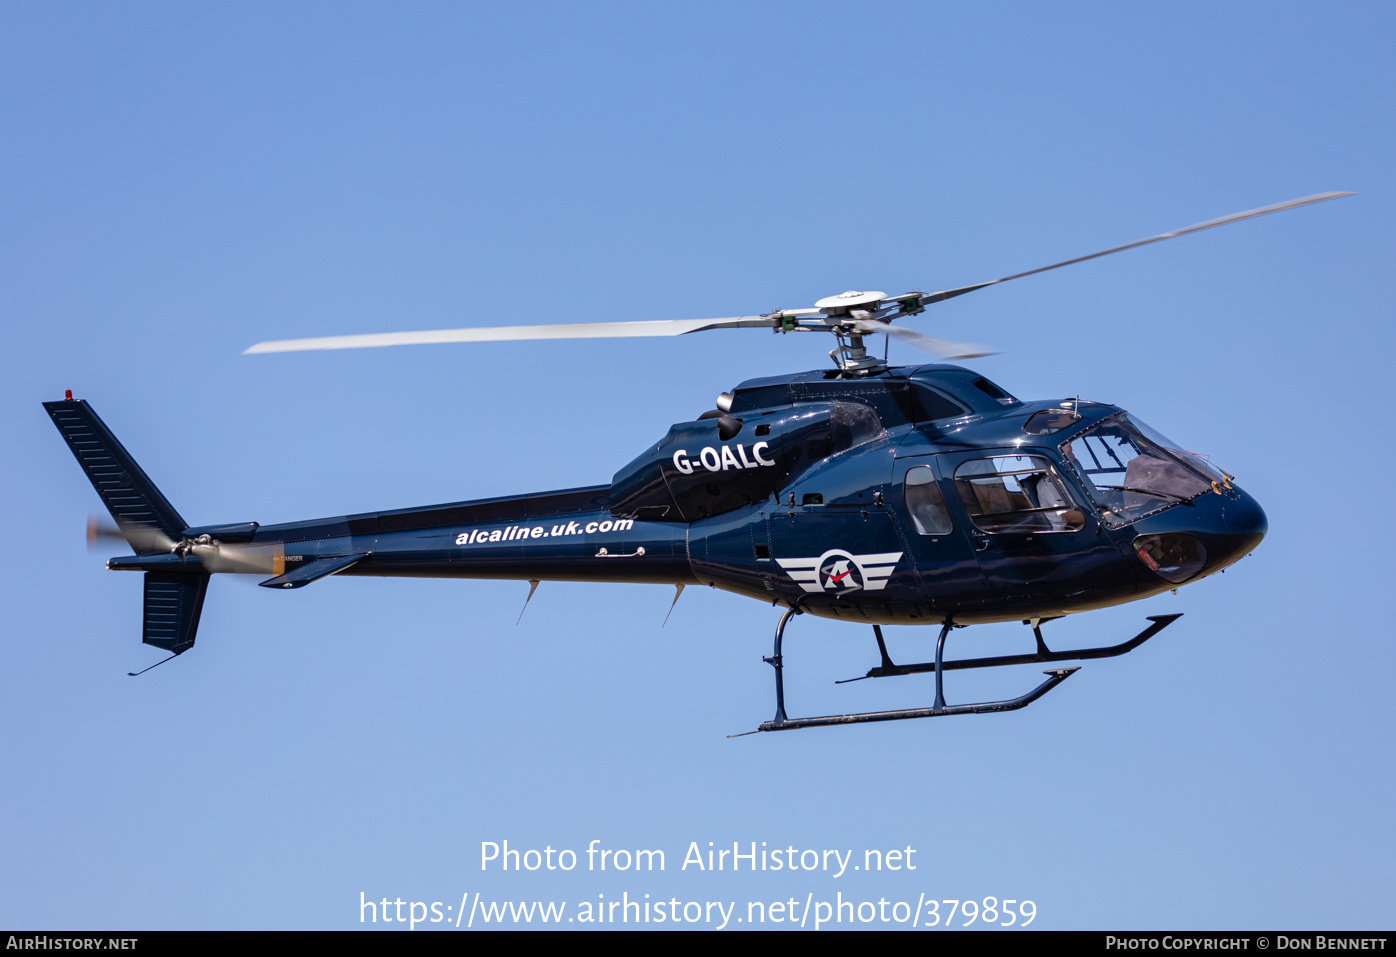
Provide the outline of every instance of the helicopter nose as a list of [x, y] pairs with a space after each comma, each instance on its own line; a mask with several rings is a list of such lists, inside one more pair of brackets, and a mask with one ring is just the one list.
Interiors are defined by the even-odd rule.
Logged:
[[1240, 489], [1233, 488], [1220, 495], [1207, 494], [1195, 500], [1189, 509], [1171, 509], [1152, 521], [1148, 519], [1138, 525], [1140, 534], [1133, 540], [1132, 550], [1145, 565], [1166, 581], [1177, 584], [1203, 577], [1223, 569], [1251, 552], [1262, 540], [1268, 528], [1266, 516], [1256, 501]]
[[1232, 502], [1227, 503], [1224, 509], [1228, 533], [1252, 539], [1254, 545], [1264, 537], [1268, 529], [1267, 517], [1257, 501], [1248, 494], [1237, 489], [1238, 497]]
[[1224, 531], [1214, 535], [1215, 554], [1212, 561], [1208, 563], [1214, 569], [1225, 567], [1250, 553], [1263, 539], [1268, 529], [1267, 517], [1257, 501], [1245, 492], [1235, 488], [1236, 498], [1228, 501], [1223, 505], [1222, 514]]

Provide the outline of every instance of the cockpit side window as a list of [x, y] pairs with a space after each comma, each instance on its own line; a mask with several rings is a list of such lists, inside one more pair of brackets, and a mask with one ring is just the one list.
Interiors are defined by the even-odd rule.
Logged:
[[949, 534], [954, 528], [931, 466], [916, 466], [907, 471], [904, 482], [904, 500], [909, 515], [918, 534], [925, 536], [936, 536]]
[[954, 480], [961, 502], [976, 527], [986, 532], [1075, 532], [1084, 525], [1084, 517], [1077, 509], [1064, 484], [1047, 459], [1041, 456], [1013, 455], [973, 460], [962, 463], [956, 470]]

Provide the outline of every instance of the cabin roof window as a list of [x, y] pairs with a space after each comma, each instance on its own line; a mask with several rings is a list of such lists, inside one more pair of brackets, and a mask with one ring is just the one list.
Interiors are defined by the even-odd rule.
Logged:
[[1062, 409], [1047, 409], [1035, 413], [1027, 419], [1022, 428], [1025, 433], [1031, 435], [1049, 435], [1074, 426], [1081, 418], [1080, 413]]

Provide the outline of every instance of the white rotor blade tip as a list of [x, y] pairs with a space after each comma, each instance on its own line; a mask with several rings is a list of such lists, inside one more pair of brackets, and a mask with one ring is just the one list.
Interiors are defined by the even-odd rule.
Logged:
[[368, 334], [267, 341], [256, 344], [244, 351], [243, 355], [307, 351], [373, 348], [395, 346], [481, 342], [603, 338], [668, 337], [721, 328], [771, 327], [778, 321], [760, 315], [707, 319], [679, 320], [657, 320], [467, 328]]

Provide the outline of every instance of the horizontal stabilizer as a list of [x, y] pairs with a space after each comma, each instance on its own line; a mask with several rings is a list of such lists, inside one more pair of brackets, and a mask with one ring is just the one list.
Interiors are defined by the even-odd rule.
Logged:
[[[91, 408], [84, 400], [66, 400], [42, 403], [109, 511], [122, 531], [157, 530], [170, 539], [179, 539], [187, 524]], [[127, 535], [137, 555], [160, 551], [157, 535]]]
[[209, 578], [207, 573], [201, 572], [190, 574], [167, 572], [146, 572], [144, 586], [144, 619], [143, 642], [178, 655], [193, 646]]
[[259, 583], [262, 587], [277, 588], [295, 588], [302, 587], [322, 578], [347, 569], [370, 554], [366, 552], [351, 555], [327, 557], [306, 563], [290, 571]]

